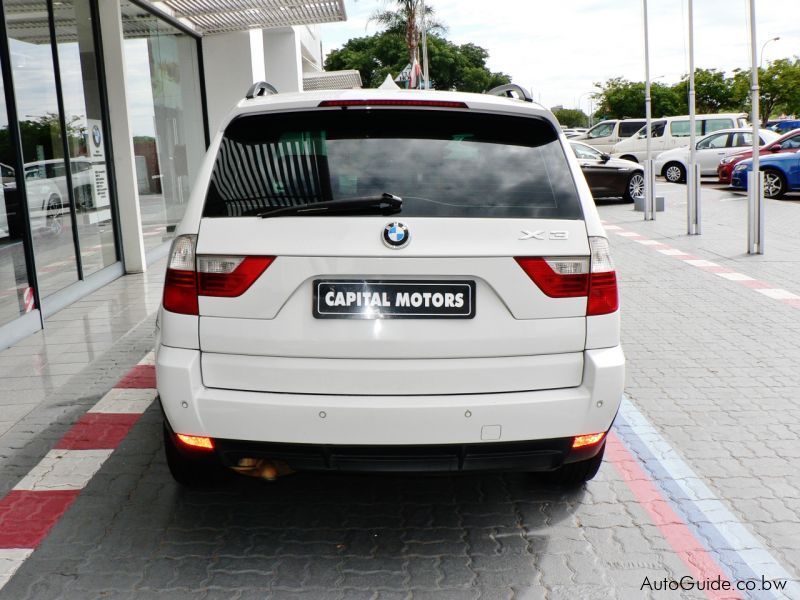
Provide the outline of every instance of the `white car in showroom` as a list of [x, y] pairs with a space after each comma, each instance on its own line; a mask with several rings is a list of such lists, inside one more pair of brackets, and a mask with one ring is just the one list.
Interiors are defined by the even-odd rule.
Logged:
[[519, 470], [544, 472], [558, 485], [579, 485], [593, 477], [601, 464], [606, 436], [618, 410], [624, 383], [617, 282], [606, 236], [576, 158], [551, 112], [531, 102], [488, 94], [369, 89], [273, 94], [263, 82], [235, 107], [213, 139], [171, 249], [157, 328], [156, 367], [168, 466], [177, 481], [190, 485], [207, 481], [220, 466], [267, 478], [294, 470], [403, 471]]
[[[730, 154], [738, 152], [745, 148], [752, 147], [752, 128], [733, 128], [717, 131], [699, 139], [696, 143], [696, 159], [700, 167], [701, 176], [716, 176], [720, 161]], [[654, 159], [654, 172], [673, 183], [685, 183], [688, 169], [690, 151], [688, 147], [681, 147], [662, 152]], [[778, 133], [762, 128], [759, 133], [759, 145], [765, 145], [781, 137]]]

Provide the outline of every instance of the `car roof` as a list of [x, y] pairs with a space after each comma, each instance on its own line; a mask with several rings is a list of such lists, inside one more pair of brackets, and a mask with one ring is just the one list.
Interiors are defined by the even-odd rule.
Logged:
[[[546, 119], [560, 131], [560, 126], [551, 112], [539, 104], [501, 96], [486, 94], [429, 90], [402, 90], [352, 89], [350, 90], [326, 90], [272, 94], [241, 100], [231, 112], [221, 126], [223, 130], [232, 119], [243, 115], [270, 112], [282, 112], [317, 108], [322, 101], [351, 100], [396, 100], [400, 102], [417, 101], [428, 101], [463, 102], [470, 109], [527, 116], [536, 116]], [[425, 109], [425, 106], [390, 106], [394, 108]]]

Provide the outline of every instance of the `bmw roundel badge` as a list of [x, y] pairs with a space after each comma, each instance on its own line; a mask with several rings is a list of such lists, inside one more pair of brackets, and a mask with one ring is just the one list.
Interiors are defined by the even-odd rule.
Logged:
[[410, 233], [407, 226], [400, 222], [393, 222], [386, 225], [384, 228], [382, 236], [384, 243], [388, 248], [399, 249], [404, 247], [410, 242]]

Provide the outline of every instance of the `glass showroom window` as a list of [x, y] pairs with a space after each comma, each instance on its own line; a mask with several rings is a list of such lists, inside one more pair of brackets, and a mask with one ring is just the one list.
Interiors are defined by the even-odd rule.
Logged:
[[197, 40], [130, 2], [122, 1], [121, 6], [125, 39], [126, 81], [132, 130], [145, 248], [149, 250], [172, 238], [175, 227], [182, 217], [205, 150], [205, 138], [200, 85]]
[[[65, 147], [56, 92], [56, 83], [47, 6], [46, 1], [16, 0], [4, 0], [17, 108], [23, 155], [25, 185], [40, 298], [52, 293], [78, 280], [78, 270], [73, 233], [72, 211], [64, 149]], [[67, 133], [69, 144], [78, 143], [71, 138], [78, 136], [78, 132], [68, 129]]]
[[104, 120], [99, 81], [97, 55], [95, 49], [90, 0], [63, 0], [53, 3], [55, 31], [66, 128], [68, 132], [70, 166], [82, 267], [84, 277], [116, 262], [117, 256], [115, 243], [105, 137]]
[[16, 180], [19, 169], [9, 128], [9, 122], [6, 101], [6, 90], [2, 74], [0, 74], [0, 175], [2, 182], [0, 189], [0, 325], [4, 325], [34, 308], [34, 296], [28, 280], [25, 252], [24, 220], [22, 211], [21, 196], [18, 192]]

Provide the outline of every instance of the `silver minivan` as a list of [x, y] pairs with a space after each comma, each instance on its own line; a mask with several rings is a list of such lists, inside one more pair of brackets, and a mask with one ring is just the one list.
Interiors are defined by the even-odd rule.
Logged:
[[631, 136], [642, 128], [646, 122], [644, 119], [625, 119], [621, 120], [605, 120], [595, 125], [586, 132], [570, 139], [574, 141], [581, 141], [588, 144], [602, 152], [610, 152], [613, 145], [622, 140]]

